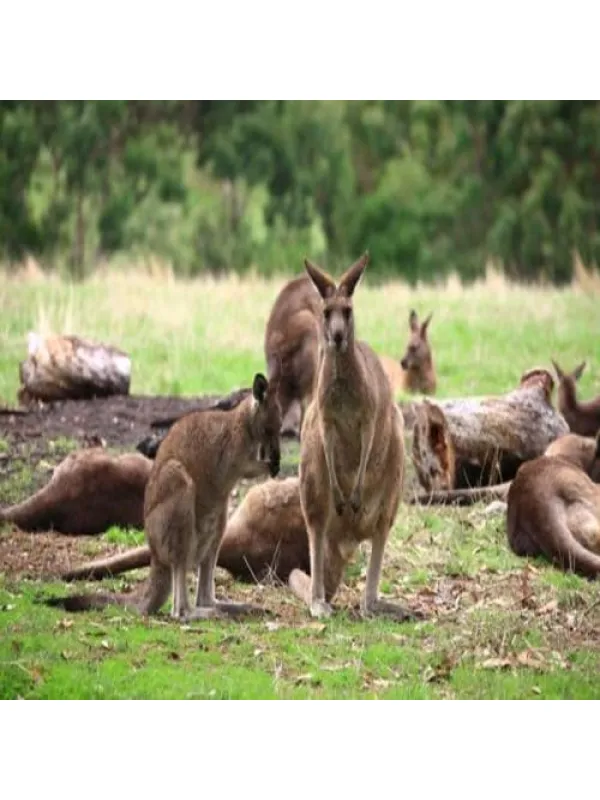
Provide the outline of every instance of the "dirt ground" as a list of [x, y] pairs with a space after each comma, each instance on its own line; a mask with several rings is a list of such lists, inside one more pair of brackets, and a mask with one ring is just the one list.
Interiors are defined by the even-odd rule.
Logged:
[[[0, 508], [24, 499], [47, 483], [55, 466], [73, 449], [101, 445], [121, 451], [134, 450], [139, 442], [152, 433], [151, 422], [181, 414], [195, 408], [204, 408], [223, 398], [212, 395], [198, 397], [154, 396], [118, 396], [77, 401], [63, 401], [28, 409], [0, 409]], [[128, 549], [125, 545], [110, 544], [99, 537], [71, 537], [50, 533], [24, 533], [7, 524], [0, 534], [0, 572], [15, 578], [27, 576], [37, 578], [54, 574], [89, 559]]]

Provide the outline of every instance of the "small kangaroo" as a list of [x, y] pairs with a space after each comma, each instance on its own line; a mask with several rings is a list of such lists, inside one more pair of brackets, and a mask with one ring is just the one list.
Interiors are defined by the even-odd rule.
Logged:
[[282, 434], [299, 432], [304, 410], [311, 396], [316, 370], [318, 350], [318, 320], [320, 312], [320, 299], [311, 281], [304, 275], [288, 282], [277, 295], [265, 328], [264, 347], [268, 379], [278, 383], [278, 395], [282, 416]]
[[[527, 462], [520, 467], [508, 490], [507, 501], [507, 535], [510, 548], [519, 556], [544, 556], [564, 570], [570, 570], [587, 577], [596, 577], [600, 572], [600, 485], [600, 436], [580, 443], [579, 449], [573, 441], [568, 457], [548, 454]], [[554, 453], [560, 452], [558, 439]]]
[[[345, 565], [362, 541], [371, 540], [371, 550], [364, 596], [360, 605], [364, 614], [389, 613], [403, 619], [410, 616], [402, 607], [378, 599], [378, 589], [385, 546], [400, 503], [404, 471], [403, 418], [392, 396], [391, 387], [379, 360], [368, 344], [355, 340], [352, 298], [367, 265], [368, 257], [367, 252], [344, 273], [337, 285], [331, 276], [307, 260], [304, 267], [323, 300], [320, 316], [318, 371], [312, 399], [306, 410], [302, 430], [299, 472], [301, 506], [308, 532], [311, 576], [299, 569], [293, 570], [288, 581], [292, 591], [309, 606], [311, 615], [317, 618], [332, 615], [331, 601], [342, 579], [341, 570], [332, 570], [332, 564]], [[325, 563], [330, 565], [326, 583]]]
[[392, 387], [393, 393], [404, 392], [419, 393], [431, 395], [436, 393], [437, 381], [431, 347], [428, 337], [428, 327], [433, 316], [433, 312], [420, 324], [416, 310], [411, 310], [409, 316], [409, 326], [410, 336], [404, 356], [399, 362], [385, 355], [379, 356]]
[[[254, 610], [248, 605], [217, 601], [215, 597], [214, 571], [226, 524], [229, 495], [239, 479], [278, 474], [280, 463], [279, 433], [282, 419], [275, 389], [259, 372], [254, 379], [251, 395], [230, 411], [215, 410], [194, 412], [186, 415], [173, 424], [158, 450], [147, 484], [144, 501], [144, 526], [151, 554], [150, 576], [141, 601], [121, 595], [84, 596], [47, 600], [47, 604], [75, 611], [101, 607], [110, 603], [130, 606], [145, 614], [157, 613], [173, 589], [172, 618], [202, 619]], [[190, 610], [186, 584], [186, 573], [190, 566], [198, 566], [198, 582], [195, 608]]]
[[143, 528], [143, 503], [146, 486], [153, 462], [140, 454], [134, 453], [113, 456], [101, 448], [90, 448], [71, 453], [56, 467], [49, 482], [33, 495], [22, 502], [0, 510], [0, 521], [11, 522], [24, 531], [32, 532], [53, 530], [68, 535], [94, 535], [102, 533], [112, 524], [126, 527]]
[[551, 359], [558, 378], [558, 407], [572, 432], [585, 436], [594, 436], [600, 428], [600, 396], [586, 402], [577, 401], [576, 383], [581, 377], [586, 365], [586, 361], [581, 362], [571, 373], [564, 373], [557, 363]]

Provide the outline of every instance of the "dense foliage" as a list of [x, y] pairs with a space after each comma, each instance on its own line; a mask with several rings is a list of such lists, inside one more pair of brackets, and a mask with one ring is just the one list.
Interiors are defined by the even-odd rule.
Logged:
[[600, 103], [591, 101], [80, 101], [0, 101], [0, 255], [13, 264], [29, 252], [49, 267], [58, 265], [80, 278], [100, 259], [120, 253], [133, 257], [150, 255], [168, 260], [180, 274], [253, 267], [263, 273], [297, 270], [306, 254], [327, 264], [347, 260], [368, 247], [373, 256], [372, 270], [424, 282], [455, 270], [467, 280], [481, 273], [489, 257], [499, 261], [510, 276], [524, 280], [569, 281], [575, 252], [588, 264], [597, 263], [600, 252]]

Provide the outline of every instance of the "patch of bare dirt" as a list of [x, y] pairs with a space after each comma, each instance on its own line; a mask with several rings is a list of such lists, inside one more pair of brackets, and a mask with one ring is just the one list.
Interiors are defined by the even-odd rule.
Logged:
[[30, 578], [42, 578], [49, 579], [87, 560], [127, 550], [127, 547], [106, 542], [97, 537], [69, 537], [51, 533], [26, 533], [14, 528], [9, 528], [0, 535], [0, 572], [13, 579]]
[[206, 408], [222, 397], [211, 395], [196, 397], [166, 396], [134, 396], [130, 395], [84, 400], [71, 400], [54, 402], [29, 409], [18, 409], [16, 413], [10, 413], [9, 409], [0, 409], [0, 437], [13, 442], [28, 442], [49, 441], [62, 437], [75, 440], [83, 445], [96, 438], [103, 439], [109, 447], [134, 448], [145, 437], [151, 433], [151, 421], [176, 416], [191, 410]]

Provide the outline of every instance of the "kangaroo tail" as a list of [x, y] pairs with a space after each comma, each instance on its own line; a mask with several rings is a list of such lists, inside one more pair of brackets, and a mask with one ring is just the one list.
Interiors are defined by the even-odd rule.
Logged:
[[565, 510], [563, 504], [558, 501], [555, 506], [554, 522], [546, 524], [543, 529], [534, 531], [534, 537], [540, 549], [547, 558], [565, 570], [572, 571], [589, 578], [594, 578], [600, 575], [600, 556], [584, 547], [573, 535], [567, 524]]
[[44, 599], [40, 602], [51, 607], [59, 607], [71, 612], [79, 612], [105, 608], [110, 605], [117, 605], [137, 611], [144, 615], [157, 613], [168, 598], [171, 591], [171, 567], [156, 563], [151, 565], [150, 575], [144, 587], [141, 598], [137, 593], [133, 595], [100, 593], [96, 594], [83, 594]]
[[407, 499], [407, 503], [411, 505], [445, 505], [468, 506], [480, 501], [490, 501], [495, 499], [502, 500], [506, 500], [510, 486], [510, 481], [493, 486], [475, 487], [476, 488], [435, 491], [430, 493], [421, 493]]
[[118, 575], [128, 571], [149, 566], [151, 562], [150, 549], [146, 544], [123, 553], [103, 559], [99, 559], [80, 566], [61, 574], [60, 578], [64, 581], [85, 580], [100, 580], [104, 578]]

